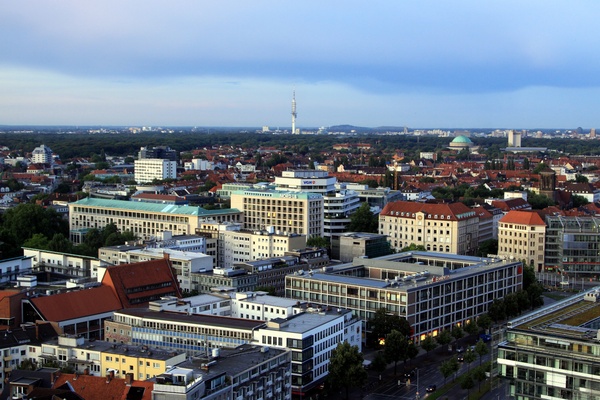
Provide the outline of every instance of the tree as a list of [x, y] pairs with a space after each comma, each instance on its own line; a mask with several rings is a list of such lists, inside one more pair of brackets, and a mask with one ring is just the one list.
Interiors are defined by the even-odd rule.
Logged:
[[444, 330], [436, 337], [436, 341], [442, 346], [445, 346], [451, 343], [453, 338], [450, 331], [446, 330]]
[[428, 353], [433, 350], [438, 346], [438, 342], [437, 344], [436, 341], [431, 335], [427, 335], [425, 339], [421, 341], [421, 348], [422, 348]]
[[365, 202], [352, 214], [350, 216], [350, 222], [347, 227], [347, 231], [377, 233], [379, 224], [378, 220], [378, 216], [371, 212], [369, 204]]
[[446, 384], [447, 378], [454, 373], [454, 368], [453, 366], [452, 359], [448, 359], [448, 360], [442, 363], [440, 367], [439, 366], [440, 371], [444, 377], [444, 384]]
[[467, 323], [465, 327], [465, 331], [470, 335], [474, 335], [478, 333], [479, 328], [477, 324], [474, 320], [470, 320], [469, 323]]
[[400, 250], [400, 252], [417, 251], [426, 251], [426, 248], [422, 245], [416, 245], [415, 243], [411, 243], [410, 245], [405, 247]]
[[406, 359], [407, 355], [407, 350], [408, 342], [405, 336], [396, 330], [392, 330], [386, 337], [385, 341], [384, 354], [385, 358], [388, 363], [394, 362], [394, 375], [398, 374], [397, 373], [397, 362]]
[[451, 334], [454, 338], [457, 341], [464, 336], [464, 332], [462, 328], [461, 327], [457, 325], [452, 328], [452, 330]]
[[536, 282], [528, 287], [526, 291], [528, 295], [531, 309], [533, 309], [544, 305], [544, 300], [542, 296], [544, 288], [541, 284]]
[[484, 341], [480, 339], [477, 343], [475, 347], [475, 351], [479, 356], [479, 363], [481, 366], [482, 357], [485, 355], [489, 353], [489, 351], [488, 347], [484, 342]]
[[529, 170], [530, 168], [530, 161], [526, 156], [523, 161], [523, 169], [525, 170]]
[[387, 367], [387, 362], [386, 362], [384, 354], [380, 351], [378, 351], [372, 363], [371, 368], [379, 374], [383, 373]]
[[588, 183], [589, 181], [587, 177], [581, 174], [577, 174], [575, 177], [575, 182], [580, 183]]
[[527, 202], [531, 205], [532, 209], [543, 209], [547, 207], [555, 205], [554, 201], [550, 199], [550, 198], [543, 194], [538, 194], [530, 192], [528, 192], [528, 198]]
[[479, 316], [477, 320], [477, 325], [482, 329], [485, 331], [490, 328], [492, 324], [492, 320], [490, 316], [488, 314], [484, 314], [480, 316]]
[[23, 243], [23, 247], [47, 250], [48, 248], [48, 239], [45, 235], [38, 233], [33, 235], [30, 239], [28, 239]]
[[314, 236], [309, 237], [306, 242], [307, 247], [312, 247], [325, 248], [325, 249], [329, 248], [329, 240], [326, 238], [320, 236], [312, 235]]
[[62, 233], [56, 233], [48, 243], [47, 250], [54, 251], [64, 253], [71, 253], [73, 245]]
[[4, 242], [3, 247], [3, 257], [21, 255], [21, 248], [24, 242], [36, 234], [41, 234], [51, 239], [58, 232], [68, 237], [68, 223], [56, 212], [52, 208], [47, 209], [35, 204], [21, 204], [16, 207], [9, 209], [3, 216], [0, 231], [0, 240]]
[[460, 382], [460, 384], [462, 389], [467, 389], [467, 395], [474, 386], [474, 382], [471, 374], [469, 373], [468, 373], [464, 375], [463, 376]]
[[533, 171], [534, 174], [539, 174], [541, 171], [546, 169], [549, 168], [548, 165], [543, 162], [541, 162], [537, 164]]
[[406, 349], [406, 357], [404, 360], [408, 359], [412, 360], [416, 358], [417, 357], [419, 353], [419, 349], [417, 347], [414, 343], [415, 342], [410, 341]]
[[510, 318], [516, 316], [520, 313], [519, 306], [518, 298], [516, 293], [509, 293], [503, 298], [505, 313], [507, 318]]
[[575, 194], [572, 194], [571, 199], [572, 197], [573, 206], [574, 208], [578, 208], [585, 205], [589, 203], [589, 201], [583, 196]]
[[486, 240], [480, 244], [477, 250], [477, 255], [480, 257], [487, 257], [489, 253], [490, 254], [498, 254], [498, 240], [496, 239], [490, 239]]
[[351, 346], [347, 341], [339, 343], [332, 353], [329, 364], [329, 369], [328, 382], [332, 387], [336, 388], [340, 387], [345, 389], [346, 399], [349, 399], [349, 389], [352, 387], [361, 387], [366, 381], [368, 376], [366, 371], [363, 366], [364, 359], [357, 346]]
[[464, 362], [468, 364], [470, 370], [470, 365], [477, 357], [476, 353], [470, 349], [468, 349], [465, 353], [463, 357], [464, 357]]
[[406, 338], [410, 337], [411, 333], [411, 329], [410, 325], [406, 319], [397, 315], [388, 313], [385, 307], [377, 310], [373, 317], [368, 321], [371, 329], [370, 340], [371, 344], [377, 347], [380, 339], [386, 338], [386, 336], [394, 330], [398, 331]]
[[488, 313], [492, 320], [497, 323], [497, 322], [506, 318], [506, 314], [505, 305], [503, 301], [499, 299], [495, 299], [489, 307]]

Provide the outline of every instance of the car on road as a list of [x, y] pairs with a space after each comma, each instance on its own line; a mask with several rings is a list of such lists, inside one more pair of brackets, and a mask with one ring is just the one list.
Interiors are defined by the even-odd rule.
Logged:
[[464, 356], [462, 355], [458, 355], [457, 360], [459, 362], [464, 362]]
[[436, 385], [429, 385], [428, 387], [427, 385], [426, 391], [427, 393], [431, 393], [435, 391], [436, 391], [437, 387]]
[[415, 377], [416, 371], [414, 368], [413, 370], [412, 370], [405, 372], [404, 376], [406, 379], [410, 379]]
[[483, 341], [487, 343], [488, 342], [490, 342], [492, 338], [491, 335], [487, 334], [481, 334], [480, 337]]
[[462, 353], [464, 350], [465, 349], [461, 346], [458, 346], [456, 350], [457, 353]]

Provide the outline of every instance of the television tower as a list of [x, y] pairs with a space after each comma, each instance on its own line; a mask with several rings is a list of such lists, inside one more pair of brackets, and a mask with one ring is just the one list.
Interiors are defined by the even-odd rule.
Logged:
[[291, 114], [292, 116], [292, 134], [296, 134], [296, 120], [297, 114], [296, 109], [295, 90], [293, 91], [292, 106]]

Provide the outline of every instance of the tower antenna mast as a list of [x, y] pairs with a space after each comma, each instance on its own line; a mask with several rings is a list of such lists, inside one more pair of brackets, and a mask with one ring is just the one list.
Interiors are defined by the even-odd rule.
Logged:
[[292, 134], [295, 134], [296, 132], [296, 120], [297, 114], [296, 109], [295, 90], [293, 91], [292, 106], [291, 112], [292, 118]]

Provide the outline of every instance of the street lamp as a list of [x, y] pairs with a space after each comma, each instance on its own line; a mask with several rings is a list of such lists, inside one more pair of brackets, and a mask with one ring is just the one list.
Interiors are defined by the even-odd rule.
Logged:
[[416, 400], [419, 400], [420, 396], [419, 395], [419, 370], [420, 369], [416, 368], [417, 375], [416, 388]]

